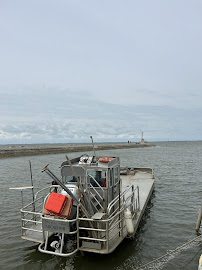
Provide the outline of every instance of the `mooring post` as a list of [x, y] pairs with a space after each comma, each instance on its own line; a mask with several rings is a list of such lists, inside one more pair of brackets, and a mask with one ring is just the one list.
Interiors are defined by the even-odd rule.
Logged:
[[196, 226], [196, 232], [198, 232], [200, 227], [202, 216], [202, 204], [199, 211], [199, 213]]

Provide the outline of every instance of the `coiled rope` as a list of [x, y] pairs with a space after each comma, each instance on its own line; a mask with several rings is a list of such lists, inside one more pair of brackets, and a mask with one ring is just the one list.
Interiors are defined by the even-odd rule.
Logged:
[[199, 246], [202, 241], [202, 235], [201, 235], [197, 237], [191, 240], [190, 240], [182, 245], [173, 250], [168, 251], [166, 254], [147, 263], [141, 266], [134, 268], [134, 270], [152, 269], [154, 270], [157, 269], [161, 269], [162, 265], [172, 259], [178, 254], [182, 251], [184, 251], [194, 246]]

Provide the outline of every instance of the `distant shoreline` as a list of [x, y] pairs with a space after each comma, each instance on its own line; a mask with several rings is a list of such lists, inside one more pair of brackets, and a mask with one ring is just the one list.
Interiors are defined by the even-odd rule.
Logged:
[[[34, 146], [36, 145], [31, 146], [31, 145], [27, 146], [25, 145], [11, 146], [4, 148], [0, 149], [0, 158], [4, 158], [17, 157], [26, 156], [45, 155], [54, 154], [67, 153], [78, 152], [93, 151], [93, 148], [91, 144], [66, 144], [68, 145], [58, 146], [52, 146], [54, 145], [46, 146]], [[105, 143], [100, 144], [95, 144], [95, 151], [104, 150], [119, 149], [134, 148], [138, 148], [155, 146], [154, 144], [148, 143]]]

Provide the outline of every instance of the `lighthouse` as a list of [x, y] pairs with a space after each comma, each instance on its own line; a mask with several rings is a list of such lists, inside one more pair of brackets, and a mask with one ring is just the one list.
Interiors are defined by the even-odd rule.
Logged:
[[141, 142], [142, 144], [146, 142], [145, 141], [143, 137], [143, 130], [141, 133]]

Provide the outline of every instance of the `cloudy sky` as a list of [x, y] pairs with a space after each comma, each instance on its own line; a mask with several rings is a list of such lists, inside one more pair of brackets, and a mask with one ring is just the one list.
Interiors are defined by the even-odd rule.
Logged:
[[202, 0], [129, 0], [125, 1], [115, 0], [56, 0], [0, 0], [0, 144], [15, 143], [49, 143], [90, 142], [89, 135], [93, 136], [95, 142], [116, 141], [139, 141], [143, 130], [146, 141], [169, 140], [202, 140]]

